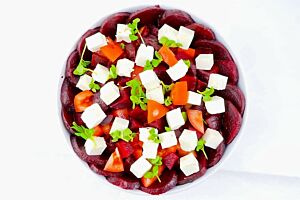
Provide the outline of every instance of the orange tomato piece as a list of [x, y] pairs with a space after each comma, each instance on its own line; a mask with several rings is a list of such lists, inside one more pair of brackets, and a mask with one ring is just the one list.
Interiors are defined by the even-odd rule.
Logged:
[[147, 119], [148, 123], [150, 123], [156, 120], [161, 118], [161, 117], [165, 116], [168, 111], [168, 109], [164, 106], [155, 101], [151, 100], [148, 100], [147, 105], [147, 112], [148, 110]]
[[178, 48], [177, 51], [178, 54], [184, 54], [191, 59], [193, 59], [195, 56], [195, 49], [191, 48], [187, 49], [187, 50], [180, 48]]
[[144, 67], [136, 66], [135, 64], [134, 70], [131, 75], [131, 78], [134, 79], [139, 79], [137, 80], [141, 79], [139, 77], [139, 73], [143, 72], [144, 71]]
[[108, 135], [110, 131], [112, 125], [110, 124], [105, 124], [107, 125], [103, 125], [102, 128], [103, 133]]
[[202, 111], [196, 110], [187, 110], [187, 116], [189, 121], [194, 128], [198, 131], [202, 133], [204, 133], [204, 125], [203, 120]]
[[104, 133], [102, 127], [99, 125], [93, 128], [94, 130], [94, 134], [92, 135], [97, 136], [102, 136]]
[[177, 81], [171, 91], [170, 96], [172, 100], [173, 105], [185, 105], [187, 104], [188, 96], [188, 89], [187, 82], [185, 81], [179, 81], [178, 83]]
[[159, 53], [162, 57], [164, 62], [168, 64], [171, 67], [175, 65], [178, 61], [175, 55], [170, 49], [170, 48], [166, 46], [162, 46], [159, 50], [159, 52], [158, 50]]
[[140, 158], [142, 155], [142, 148], [140, 147], [135, 147], [133, 154], [135, 158], [136, 159]]
[[120, 154], [118, 150], [118, 147], [117, 149], [116, 147], [115, 152], [112, 153], [107, 162], [104, 168], [105, 171], [114, 172], [120, 172], [124, 171], [124, 167], [123, 162], [121, 158]]
[[114, 41], [113, 41], [109, 38], [107, 38], [108, 42], [108, 44], [107, 45], [100, 48], [100, 50], [103, 54], [106, 57], [112, 62], [113, 62], [119, 57], [123, 54], [123, 50], [120, 46], [119, 44], [114, 43]]
[[83, 91], [77, 94], [74, 98], [74, 103], [75, 111], [78, 112], [82, 112], [88, 107], [93, 104], [93, 93], [91, 91], [87, 90], [85, 91]]
[[177, 146], [177, 145], [167, 148], [163, 149], [160, 148], [162, 147], [159, 147], [158, 154], [159, 156], [163, 158], [164, 157], [170, 154], [171, 153], [176, 153], [178, 147]]
[[197, 157], [197, 155], [196, 151], [194, 151], [188, 152], [183, 150], [179, 147], [177, 150], [178, 155], [181, 157], [188, 155], [189, 153], [193, 153], [194, 156]]
[[[154, 183], [157, 179], [156, 175], [155, 177], [151, 178], [147, 178], [143, 177], [142, 176], [141, 181], [144, 187], [148, 187]], [[165, 168], [165, 167], [164, 165], [160, 165], [158, 168], [158, 177], [160, 176]]]

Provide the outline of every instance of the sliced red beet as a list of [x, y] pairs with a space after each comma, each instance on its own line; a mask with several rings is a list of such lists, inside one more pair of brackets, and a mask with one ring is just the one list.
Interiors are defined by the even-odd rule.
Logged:
[[166, 64], [161, 63], [160, 65], [154, 68], [154, 72], [157, 74], [158, 78], [166, 84], [171, 84], [172, 82], [172, 80], [166, 71], [168, 69], [168, 65], [167, 67]]
[[162, 25], [167, 24], [176, 29], [179, 29], [180, 26], [186, 26], [191, 24], [195, 22], [194, 21], [191, 17], [190, 15], [185, 12], [180, 10], [175, 9], [173, 10], [166, 10], [159, 21], [159, 27], [164, 26]]
[[130, 156], [134, 151], [134, 150], [131, 144], [122, 140], [121, 140], [117, 142], [116, 145], [117, 146], [119, 151], [122, 158], [126, 158]]
[[145, 37], [144, 36], [144, 41], [148, 47], [148, 45], [149, 45], [153, 47], [154, 47], [154, 48], [157, 52], [161, 47], [161, 45], [159, 44], [157, 36], [153, 35], [149, 35]]
[[216, 148], [218, 149], [214, 149], [207, 147], [205, 147], [205, 152], [206, 152], [208, 157], [208, 161], [207, 166], [210, 167], [214, 166], [215, 165], [219, 162], [223, 155], [226, 147], [224, 142], [223, 142]]
[[145, 25], [152, 24], [156, 25], [157, 23], [157, 18], [158, 20], [163, 13], [164, 11], [164, 9], [160, 8], [161, 7], [157, 5], [155, 6], [147, 7], [136, 11], [132, 13], [129, 17], [127, 22], [130, 23], [135, 19], [138, 18], [140, 18], [140, 22], [139, 25], [141, 26]]
[[93, 101], [94, 103], [98, 103], [104, 112], [106, 112], [109, 108], [103, 101], [100, 97], [100, 92], [99, 91], [95, 93], [94, 94]]
[[68, 79], [71, 84], [76, 85], [79, 79], [79, 76], [73, 74], [73, 72], [76, 68], [79, 63], [80, 59], [80, 58], [79, 54], [77, 50], [74, 50], [69, 56], [66, 63], [65, 75], [66, 79]]
[[130, 44], [126, 44], [125, 48], [125, 52], [128, 59], [132, 61], [135, 61], [136, 53], [136, 46], [132, 43], [128, 43]]
[[114, 118], [114, 116], [110, 114], [108, 114], [104, 120], [99, 124], [102, 125], [106, 125], [112, 123], [112, 122]]
[[222, 131], [225, 141], [226, 145], [231, 143], [238, 133], [241, 127], [242, 122], [242, 118], [241, 115], [235, 106], [229, 101], [225, 101], [225, 112], [223, 116], [223, 122]]
[[194, 40], [201, 39], [211, 40], [215, 40], [216, 38], [214, 32], [209, 28], [201, 24], [196, 23], [192, 23], [194, 24], [191, 24], [185, 27], [187, 28], [195, 31], [194, 38]]
[[93, 67], [94, 67], [98, 64], [100, 64], [104, 66], [108, 66], [110, 61], [107, 59], [108, 58], [101, 53], [99, 52], [94, 52], [93, 54], [92, 52], [91, 65]]
[[200, 54], [213, 54], [213, 52], [211, 48], [207, 48], [201, 47], [199, 49], [199, 46], [196, 50], [195, 48], [195, 58]]
[[207, 40], [203, 40], [201, 39], [196, 41], [192, 44], [194, 48], [210, 48], [212, 51], [214, 55], [214, 59], [217, 60], [232, 60], [232, 58], [230, 54], [224, 45], [217, 41]]
[[216, 130], [219, 130], [221, 126], [221, 115], [219, 114], [214, 114], [216, 115], [212, 115], [205, 119], [206, 122], [209, 128]]
[[152, 122], [147, 124], [146, 126], [157, 128], [159, 132], [164, 132], [165, 129], [163, 128], [165, 127], [167, 123], [164, 117], [159, 119], [158, 119]]
[[105, 135], [106, 145], [107, 143], [107, 149], [106, 149], [109, 154], [113, 153], [115, 151], [116, 147], [116, 142], [112, 142], [112, 139], [110, 135]]
[[104, 166], [103, 165], [101, 166], [93, 164], [88, 163], [89, 166], [92, 171], [99, 175], [106, 176], [107, 178], [107, 176], [111, 177], [120, 176], [124, 173], [120, 172], [109, 172], [104, 170]]
[[60, 98], [62, 106], [63, 107], [68, 110], [73, 111], [74, 109], [74, 100], [75, 94], [79, 92], [79, 90], [69, 83], [68, 79], [64, 79], [64, 80], [61, 87], [61, 91]]
[[66, 108], [62, 108], [61, 113], [62, 119], [65, 127], [68, 131], [68, 132], [73, 134], [74, 132], [72, 128], [71, 127], [74, 120], [73, 115], [74, 113], [70, 111], [69, 112]]
[[93, 156], [87, 155], [84, 146], [85, 140], [77, 136], [73, 135], [70, 136], [71, 144], [75, 152], [79, 157], [81, 159], [86, 162], [93, 164], [102, 166], [103, 165], [107, 162], [107, 156], [103, 155], [99, 155]]
[[80, 125], [84, 125], [85, 124], [81, 118], [82, 113], [74, 113], [74, 120], [76, 123], [76, 124]]
[[216, 75], [219, 71], [219, 69], [216, 65], [212, 65], [214, 66], [210, 69], [212, 70], [197, 70], [197, 77], [201, 80], [207, 83], [209, 79], [209, 77], [211, 73], [216, 73]]
[[157, 36], [158, 36], [158, 28], [154, 25], [150, 25], [152, 24], [148, 25], [149, 30], [152, 35]]
[[142, 124], [146, 123], [147, 121], [147, 111], [142, 110], [139, 106], [136, 106], [135, 108], [130, 111], [129, 116], [134, 119], [141, 123]]
[[128, 189], [132, 190], [137, 189], [140, 187], [140, 183], [138, 179], [132, 176], [132, 175], [130, 176], [126, 174], [127, 175], [119, 176], [114, 176], [106, 177], [107, 180], [112, 184], [120, 187], [124, 189]]
[[132, 103], [130, 99], [130, 89], [128, 88], [124, 88], [126, 89], [120, 89], [120, 97], [110, 105], [110, 108], [115, 109], [119, 109], [132, 107]]
[[197, 82], [197, 90], [202, 91], [204, 91], [206, 89], [207, 85], [208, 84], [198, 79]]
[[140, 122], [135, 119], [131, 117], [130, 118], [130, 122], [129, 127], [132, 131], [137, 132], [140, 130], [138, 129], [143, 127], [143, 126]]
[[[96, 28], [88, 30], [85, 34], [82, 35], [77, 45], [77, 50], [79, 53], [79, 55], [81, 55], [83, 51], [84, 47], [86, 43], [85, 44], [85, 39], [90, 36], [95, 34], [95, 33], [99, 32], [99, 27], [96, 27]], [[92, 54], [87, 48], [84, 55], [84, 59], [86, 60], [90, 60], [92, 55]]]
[[126, 24], [126, 22], [130, 14], [131, 13], [125, 12], [119, 12], [112, 15], [111, 15], [104, 20], [100, 28], [100, 32], [106, 36], [108, 36], [113, 39], [115, 38], [115, 36], [117, 28], [117, 24]]
[[132, 155], [128, 157], [123, 160], [124, 170], [127, 172], [131, 171], [130, 170], [131, 165], [135, 162], [136, 159], [135, 159], [134, 155]]
[[188, 89], [190, 91], [194, 91], [196, 89], [197, 83], [197, 78], [194, 76], [187, 75], [185, 76], [179, 80], [182, 81], [187, 81]]
[[183, 172], [179, 169], [178, 172], [178, 185], [186, 184], [187, 183], [192, 182], [205, 174], [206, 170], [207, 170], [206, 163], [207, 162], [205, 157], [201, 154], [199, 154], [197, 155], [201, 158], [198, 158], [199, 168], [200, 170], [196, 173], [193, 174], [189, 176], [185, 176]]
[[215, 63], [216, 67], [217, 65], [219, 69], [219, 73], [223, 75], [228, 77], [228, 83], [231, 84], [236, 85], [238, 83], [239, 77], [238, 70], [236, 65], [235, 62], [231, 61], [223, 60], [216, 60]]
[[175, 187], [177, 184], [177, 175], [176, 171], [172, 170], [171, 171], [167, 170], [164, 170], [161, 177], [160, 176], [161, 182], [157, 181], [150, 186], [149, 187], [145, 187], [141, 185], [140, 188], [143, 191], [150, 194], [156, 195], [164, 193]]
[[240, 88], [234, 85], [227, 84], [226, 89], [224, 90], [216, 91], [216, 95], [218, 95], [222, 97], [227, 100], [231, 101], [235, 106], [241, 114], [242, 115], [243, 115], [245, 108], [245, 98], [243, 93], [240, 89]]
[[170, 170], [172, 170], [172, 169], [177, 162], [179, 158], [175, 153], [171, 153], [167, 155], [163, 158], [163, 164], [167, 166], [166, 167]]

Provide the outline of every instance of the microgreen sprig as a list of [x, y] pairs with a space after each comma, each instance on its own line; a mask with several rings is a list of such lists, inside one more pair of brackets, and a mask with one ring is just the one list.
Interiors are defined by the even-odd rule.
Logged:
[[142, 110], [147, 110], [147, 104], [146, 106], [147, 100], [146, 96], [142, 88], [141, 82], [139, 80], [135, 79], [132, 80], [127, 82], [126, 85], [130, 87], [131, 87], [131, 93], [130, 100], [131, 100], [133, 104], [132, 108], [134, 109], [136, 105], [138, 105], [140, 106]]
[[204, 146], [206, 142], [202, 137], [201, 139], [199, 139], [198, 143], [197, 141], [196, 151], [200, 151], [200, 149], [203, 153], [206, 159], [208, 159], [207, 155], [205, 151]]
[[173, 130], [169, 127], [165, 127], [165, 131], [168, 132]]
[[141, 39], [142, 43], [145, 44], [145, 43], [140, 33], [138, 28], [138, 24], [140, 21], [140, 19], [139, 18], [135, 18], [132, 22], [133, 23], [129, 23], [128, 26], [131, 30], [131, 34], [129, 36], [130, 40], [133, 41], [137, 40], [138, 38], [139, 37], [135, 34], [138, 34]]
[[187, 120], [187, 113], [185, 112], [181, 112], [183, 118], [186, 123]]
[[77, 123], [75, 122], [72, 123], [73, 126], [71, 128], [75, 131], [75, 135], [81, 137], [86, 140], [89, 139], [93, 140], [94, 129], [90, 129], [86, 128], [85, 127], [81, 125], [82, 126], [77, 125]]
[[161, 83], [163, 87], [163, 92], [164, 94], [172, 90], [172, 89], [174, 85], [174, 83], [173, 83], [169, 85], [164, 84], [161, 80]]
[[163, 165], [162, 164], [162, 158], [159, 156], [158, 156], [154, 159], [149, 159], [149, 162], [153, 165], [152, 170], [145, 173], [144, 177], [147, 178], [152, 178], [156, 177], [160, 183], [161, 181], [158, 175], [158, 173], [159, 166]]
[[172, 100], [170, 96], [167, 96], [164, 101], [164, 103], [166, 106], [170, 106], [172, 104]]
[[212, 86], [211, 88], [207, 88], [202, 92], [201, 93], [198, 89], [197, 92], [203, 95], [203, 101], [206, 102], [211, 100], [212, 99], [211, 95], [214, 93], [214, 89]]
[[148, 139], [153, 141], [155, 143], [160, 143], [161, 141], [158, 136], [158, 135], [153, 127], [151, 130], [150, 128], [149, 134], [150, 134], [148, 138]]
[[86, 49], [86, 45], [85, 45], [81, 56], [80, 61], [76, 68], [73, 72], [74, 75], [78, 75], [80, 76], [84, 74], [88, 71], [94, 72], [93, 71], [93, 70], [87, 68], [87, 66], [91, 63], [90, 61], [86, 61], [83, 59], [83, 55], [84, 55]]
[[159, 43], [165, 46], [170, 47], [181, 47], [182, 45], [181, 43], [177, 43], [177, 42], [168, 38], [164, 36], [159, 40]]
[[94, 79], [92, 79], [89, 85], [89, 86], [94, 93], [98, 91], [99, 89], [100, 91], [100, 87], [97, 83], [96, 84]]
[[190, 60], [183, 60], [183, 61], [188, 67], [189, 69], [191, 64]]
[[113, 139], [112, 138], [112, 142], [116, 142], [120, 139], [121, 139], [127, 142], [132, 141], [136, 134], [132, 132], [129, 128], [127, 128], [125, 129], [121, 131], [122, 130], [117, 130], [111, 133], [110, 134]]
[[147, 60], [145, 65], [144, 67], [144, 71], [149, 70], [151, 70], [158, 66], [163, 60], [162, 56], [158, 53], [160, 52], [155, 51], [155, 57], [157, 58], [152, 59], [151, 63], [149, 60]]

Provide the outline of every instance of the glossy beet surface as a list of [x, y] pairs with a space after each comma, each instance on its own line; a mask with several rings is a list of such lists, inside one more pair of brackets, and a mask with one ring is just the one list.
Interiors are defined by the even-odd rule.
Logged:
[[[86, 31], [78, 41], [76, 47], [70, 54], [67, 60], [60, 92], [61, 110], [61, 117], [66, 129], [70, 134], [70, 141], [74, 151], [80, 159], [87, 163], [90, 169], [97, 174], [105, 177], [108, 182], [124, 189], [136, 190], [137, 189], [150, 194], [156, 195], [164, 193], [179, 185], [186, 184], [202, 177], [209, 168], [217, 164], [222, 157], [227, 147], [237, 135], [241, 127], [246, 104], [244, 94], [238, 85], [239, 79], [238, 67], [227, 49], [216, 37], [212, 29], [195, 21], [188, 13], [175, 9], [167, 10], [157, 6], [150, 6], [131, 13], [127, 12], [119, 12], [111, 15], [104, 19], [101, 25]], [[80, 77], [72, 73], [79, 63], [85, 44], [85, 39], [95, 33], [100, 32], [115, 41], [117, 25], [130, 23], [136, 18], [140, 18], [139, 28], [146, 45], [151, 46], [157, 51], [162, 47], [158, 40], [158, 29], [166, 23], [176, 29], [183, 26], [195, 31], [194, 37], [190, 47], [195, 50], [192, 56], [177, 48], [170, 48], [177, 60], [184, 59], [189, 59], [191, 64], [186, 75], [177, 81], [186, 81], [188, 91], [204, 91], [207, 87], [209, 78], [212, 73], [220, 74], [228, 77], [227, 85], [225, 90], [216, 90], [214, 94], [225, 99], [225, 113], [212, 115], [208, 113], [203, 101], [200, 106], [191, 105], [179, 106], [173, 105], [167, 106], [168, 111], [180, 107], [183, 112], [192, 109], [202, 112], [204, 127], [204, 131], [208, 128], [218, 130], [225, 140], [215, 149], [204, 147], [208, 158], [207, 160], [202, 152], [193, 152], [197, 159], [200, 171], [186, 177], [180, 168], [179, 162], [180, 158], [188, 153], [183, 151], [179, 145], [164, 149], [159, 146], [158, 153], [162, 158], [163, 170], [160, 176], [161, 183], [157, 179], [149, 186], [145, 187], [145, 180], [138, 179], [130, 172], [130, 167], [142, 154], [142, 143], [137, 136], [132, 141], [126, 142], [122, 139], [114, 143], [109, 133], [115, 116], [129, 120], [129, 127], [133, 132], [138, 133], [141, 127], [153, 127], [158, 129], [159, 133], [165, 132], [165, 127], [169, 127], [165, 116], [148, 124], [147, 116], [148, 112], [138, 106], [134, 108], [130, 99], [131, 92], [130, 88], [126, 87], [126, 83], [134, 78], [139, 80], [138, 71], [140, 67], [135, 66], [134, 71], [130, 77], [119, 77], [113, 80], [119, 88], [120, 97], [108, 106], [101, 100], [99, 91], [93, 92], [90, 102], [99, 104], [107, 116], [98, 126], [94, 128], [98, 135], [105, 139], [107, 146], [102, 155], [91, 156], [86, 153], [84, 145], [86, 140], [75, 135], [72, 126], [73, 122], [85, 126], [85, 124], [81, 118], [83, 112], [76, 112], [74, 98], [81, 90], [75, 87]], [[93, 70], [98, 63], [108, 68], [118, 60], [111, 62], [101, 51], [93, 52], [86, 50], [83, 56], [85, 60], [91, 61], [89, 68]], [[110, 157], [117, 147], [125, 171], [119, 172], [112, 172], [104, 170]], [[123, 51], [119, 58], [126, 58], [135, 61], [137, 51], [142, 41], [139, 39], [130, 43], [123, 42], [124, 46]], [[214, 54], [214, 64], [211, 70], [200, 70], [196, 68], [195, 59], [200, 54]], [[162, 61], [154, 70], [160, 80], [167, 84], [174, 83], [166, 71], [170, 66]], [[205, 134], [196, 130], [188, 120], [185, 125], [174, 131], [178, 140], [184, 128], [196, 131], [198, 140]], [[91, 71], [86, 73], [91, 76]], [[98, 85], [103, 88], [103, 83]], [[165, 94], [170, 96], [170, 91]]]

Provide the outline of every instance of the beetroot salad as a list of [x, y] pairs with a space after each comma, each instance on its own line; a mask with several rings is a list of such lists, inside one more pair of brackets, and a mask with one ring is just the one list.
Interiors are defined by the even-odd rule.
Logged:
[[237, 85], [239, 77], [237, 67], [228, 50], [217, 40], [213, 31], [209, 28], [194, 21], [190, 15], [180, 10], [169, 10], [163, 9], [158, 6], [151, 6], [132, 13], [122, 12], [111, 15], [98, 27], [88, 30], [80, 39], [75, 50], [70, 55], [66, 64], [65, 74], [61, 89], [62, 119], [66, 128], [70, 134], [71, 144], [76, 154], [96, 173], [103, 176], [111, 183], [125, 189], [138, 189], [151, 194], [161, 194], [177, 186], [191, 182], [201, 177], [207, 169], [219, 162], [226, 148], [233, 140], [240, 130], [245, 104], [245, 99], [243, 93]]

